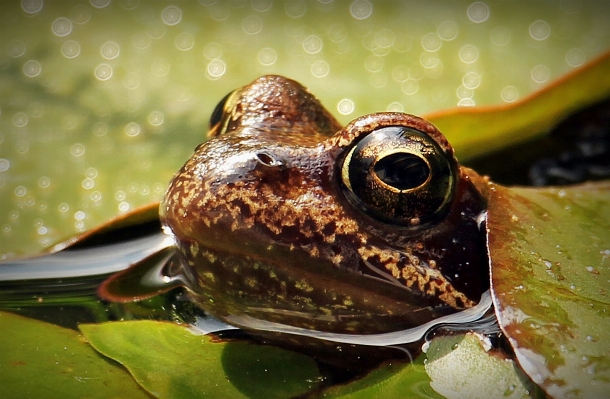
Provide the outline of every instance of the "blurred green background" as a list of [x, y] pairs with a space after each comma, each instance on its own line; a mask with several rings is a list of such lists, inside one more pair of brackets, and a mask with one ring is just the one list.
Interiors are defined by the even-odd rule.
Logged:
[[180, 1], [96, 0], [84, 1], [14, 0], [0, 3], [0, 259], [34, 253], [59, 240], [95, 226], [120, 213], [161, 198], [170, 178], [205, 136], [209, 114], [224, 94], [262, 74], [280, 73], [304, 83], [343, 123], [368, 112], [391, 110], [422, 114], [441, 109], [514, 103], [610, 49], [610, 1], [464, 1], [216, 0]]

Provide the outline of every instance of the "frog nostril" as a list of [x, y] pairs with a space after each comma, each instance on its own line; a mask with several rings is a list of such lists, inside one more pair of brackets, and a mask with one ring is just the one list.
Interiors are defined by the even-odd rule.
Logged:
[[258, 162], [265, 166], [272, 167], [283, 166], [283, 162], [266, 153], [262, 152], [256, 154], [256, 158]]

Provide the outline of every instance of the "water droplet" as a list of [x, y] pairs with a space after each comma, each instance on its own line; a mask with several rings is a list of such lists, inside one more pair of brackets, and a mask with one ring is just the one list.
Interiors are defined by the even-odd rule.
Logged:
[[141, 131], [140, 125], [134, 122], [130, 122], [125, 126], [124, 130], [127, 135], [133, 137], [137, 136]]
[[566, 52], [566, 54], [565, 59], [569, 66], [576, 67], [580, 66], [585, 63], [586, 58], [585, 54], [583, 50], [579, 48], [573, 48]]
[[456, 23], [452, 21], [443, 21], [439, 26], [437, 30], [439, 36], [442, 40], [446, 41], [450, 41], [456, 38], [459, 32], [459, 29]]
[[305, 2], [301, 0], [290, 0], [285, 3], [285, 11], [288, 16], [292, 18], [298, 18], [303, 16], [306, 12], [307, 8]]
[[0, 172], [5, 172], [9, 170], [10, 168], [10, 162], [9, 160], [4, 158], [0, 158]]
[[363, 20], [368, 18], [372, 15], [373, 7], [371, 3], [367, 0], [356, 0], [351, 4], [350, 8], [350, 12], [351, 16], [357, 20]]
[[475, 62], [478, 58], [478, 48], [473, 45], [465, 45], [460, 49], [459, 53], [459, 57], [462, 62], [469, 64]]
[[353, 100], [346, 98], [344, 98], [338, 102], [337, 107], [338, 112], [343, 115], [348, 115], [354, 112], [355, 106], [355, 104]]
[[123, 9], [127, 10], [131, 10], [135, 9], [138, 5], [139, 4], [139, 0], [122, 0], [120, 1], [120, 5]]
[[388, 105], [387, 110], [389, 112], [404, 112], [404, 107], [401, 103], [397, 102], [393, 102]]
[[469, 72], [464, 75], [464, 76], [462, 80], [463, 85], [467, 88], [472, 90], [478, 88], [481, 82], [481, 78], [479, 74], [475, 72]]
[[441, 47], [442, 42], [439, 36], [435, 33], [429, 33], [422, 37], [422, 46], [426, 51], [433, 52], [439, 50]]
[[83, 5], [76, 5], [72, 10], [70, 15], [73, 22], [77, 24], [83, 24], [87, 23], [90, 19], [90, 13], [88, 8]]
[[390, 48], [394, 44], [396, 36], [392, 30], [384, 28], [375, 33], [375, 39], [374, 41], [377, 47], [384, 48]]
[[124, 212], [128, 211], [130, 208], [130, 204], [128, 202], [122, 201], [124, 202], [120, 202], [118, 206], [119, 211]]
[[501, 98], [506, 102], [513, 102], [517, 100], [518, 98], [518, 91], [516, 87], [512, 86], [507, 86], [501, 90]]
[[41, 74], [42, 68], [41, 63], [35, 60], [29, 60], [24, 64], [23, 71], [26, 76], [31, 77], [35, 77]]
[[22, 197], [26, 195], [27, 191], [27, 190], [25, 187], [21, 186], [17, 186], [14, 191], [15, 195], [19, 197]]
[[370, 55], [365, 61], [365, 68], [370, 72], [375, 72], [381, 70], [384, 64], [383, 59], [380, 57], [374, 55]]
[[414, 94], [418, 91], [419, 87], [419, 84], [417, 80], [412, 78], [408, 78], [402, 83], [401, 88], [402, 92], [408, 95], [410, 95]]
[[268, 48], [266, 48], [261, 49], [258, 53], [258, 59], [259, 63], [265, 66], [269, 66], [274, 64], [275, 63], [277, 59], [277, 55], [274, 49], [266, 47]]
[[334, 24], [329, 27], [327, 31], [327, 35], [332, 42], [338, 43], [344, 41], [347, 37], [347, 30], [344, 25], [340, 24]]
[[225, 74], [226, 70], [226, 64], [221, 60], [215, 59], [217, 60], [213, 60], [208, 64], [207, 69], [207, 75], [209, 79], [214, 80], [215, 80], [221, 77]]
[[108, 129], [106, 124], [102, 122], [98, 122], [93, 125], [92, 130], [93, 134], [100, 137], [105, 135], [107, 133]]
[[193, 48], [194, 46], [194, 38], [191, 34], [183, 32], [178, 35], [175, 40], [175, 44], [178, 49], [182, 51], [187, 51]]
[[318, 78], [321, 78], [327, 76], [330, 70], [330, 67], [328, 63], [322, 60], [318, 60], [311, 65], [311, 71], [312, 75]]
[[113, 70], [111, 66], [107, 64], [101, 64], [96, 67], [95, 71], [95, 75], [97, 79], [101, 81], [105, 81], [109, 80], [112, 76], [113, 74]]
[[503, 26], [498, 26], [491, 31], [490, 37], [491, 41], [495, 44], [499, 46], [503, 46], [509, 43], [511, 39], [511, 31], [507, 28]]
[[86, 216], [86, 213], [80, 210], [74, 213], [74, 219], [80, 221], [84, 220]]
[[70, 59], [77, 57], [80, 53], [80, 47], [79, 43], [73, 40], [67, 40], [62, 46], [62, 55], [67, 58]]
[[181, 21], [182, 17], [182, 13], [181, 9], [175, 6], [167, 6], [162, 12], [162, 20], [166, 25], [171, 26], [177, 25]]
[[72, 23], [69, 19], [65, 18], [61, 17], [63, 18], [57, 18], [52, 24], [52, 30], [55, 35], [59, 37], [64, 37], [70, 34], [72, 30]]
[[458, 98], [462, 99], [471, 98], [474, 94], [473, 90], [462, 85], [458, 87], [458, 89], [456, 91]]
[[111, 1], [112, 0], [90, 0], [91, 5], [96, 8], [103, 8], [109, 5]]
[[215, 42], [211, 42], [204, 48], [203, 53], [206, 58], [212, 60], [221, 57], [222, 53], [222, 45], [219, 45], [221, 44]]
[[164, 121], [164, 116], [161, 112], [157, 111], [154, 111], [149, 114], [148, 119], [149, 123], [154, 126], [158, 126], [162, 124]]
[[78, 157], [82, 156], [85, 152], [85, 147], [83, 144], [79, 143], [75, 143], [75, 144], [71, 146], [71, 150], [70, 150], [72, 155]]
[[50, 186], [51, 182], [50, 178], [45, 176], [43, 176], [39, 178], [38, 182], [38, 186], [42, 188], [47, 188]]
[[25, 44], [23, 41], [17, 40], [13, 40], [11, 41], [10, 41], [7, 47], [7, 52], [11, 57], [15, 57], [16, 58], [21, 56], [25, 54], [26, 48]]
[[467, 16], [469, 20], [475, 23], [480, 23], [484, 22], [489, 18], [490, 12], [489, 8], [487, 4], [483, 2], [475, 2], [470, 5], [467, 10]]
[[158, 59], [153, 62], [151, 69], [153, 74], [157, 76], [164, 76], [168, 74], [170, 70], [170, 63], [163, 59]]
[[425, 52], [421, 54], [420, 59], [420, 63], [423, 67], [428, 69], [436, 67], [440, 63], [440, 59], [438, 55], [439, 54], [433, 53]]
[[136, 49], [143, 50], [149, 47], [151, 43], [151, 39], [150, 36], [145, 32], [141, 31], [136, 33], [132, 36], [132, 44]]
[[40, 235], [46, 235], [48, 232], [48, 228], [44, 226], [40, 226], [37, 230], [37, 233]]
[[117, 201], [122, 201], [126, 198], [126, 194], [123, 190], [120, 190], [116, 191], [114, 196]]
[[90, 196], [91, 200], [96, 201], [96, 202], [101, 200], [102, 198], [102, 193], [98, 191], [93, 191]]
[[89, 178], [88, 178], [83, 180], [82, 184], [81, 184], [83, 188], [88, 190], [93, 188], [95, 185], [95, 181]]
[[542, 20], [537, 20], [530, 25], [529, 29], [529, 33], [532, 38], [538, 41], [546, 40], [550, 35], [550, 26], [546, 21]]
[[315, 54], [321, 51], [323, 46], [323, 42], [321, 38], [315, 35], [311, 35], [304, 39], [304, 40], [302, 45], [305, 52], [306, 52], [310, 54]]
[[22, 7], [23, 11], [29, 14], [35, 14], [41, 11], [45, 2], [42, 0], [22, 0], [21, 5], [21, 9]]
[[16, 143], [15, 148], [16, 152], [20, 153], [21, 154], [26, 154], [29, 150], [29, 144], [28, 142], [24, 140], [21, 140]]
[[13, 117], [13, 124], [18, 127], [22, 127], [28, 124], [28, 115], [22, 112], [17, 112]]
[[117, 43], [112, 41], [108, 41], [101, 46], [100, 51], [102, 57], [109, 60], [117, 58], [120, 52], [120, 47]]
[[248, 15], [242, 22], [242, 29], [245, 33], [250, 35], [254, 35], [262, 31], [263, 23], [261, 18], [256, 15]]
[[251, 7], [256, 11], [261, 13], [270, 10], [272, 6], [272, 0], [252, 0], [251, 3]]
[[538, 65], [533, 68], [531, 72], [531, 76], [534, 81], [538, 83], [542, 83], [548, 81], [550, 77], [550, 71], [548, 67], [544, 65]]

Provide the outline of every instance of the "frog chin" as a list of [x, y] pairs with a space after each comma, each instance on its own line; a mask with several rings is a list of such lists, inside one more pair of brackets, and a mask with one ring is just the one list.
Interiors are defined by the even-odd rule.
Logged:
[[[422, 340], [430, 331], [441, 327], [451, 330], [460, 330], [464, 329], [475, 330], [479, 329], [486, 330], [493, 329], [497, 324], [492, 310], [492, 299], [489, 289], [482, 294], [479, 303], [475, 306], [453, 314], [442, 316], [416, 327], [392, 332], [375, 334], [349, 334], [335, 333], [308, 329], [260, 319], [247, 315], [229, 315], [223, 318], [230, 325], [252, 330], [288, 334], [313, 338], [340, 343], [370, 346], [388, 346], [412, 343]], [[279, 311], [270, 309], [268, 311], [276, 313]]]

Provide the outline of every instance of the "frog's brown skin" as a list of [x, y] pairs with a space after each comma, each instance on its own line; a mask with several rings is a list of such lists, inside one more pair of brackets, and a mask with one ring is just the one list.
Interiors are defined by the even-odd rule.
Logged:
[[[161, 206], [161, 222], [175, 234], [180, 255], [193, 272], [194, 279], [187, 287], [199, 305], [221, 319], [231, 315], [242, 315], [304, 328], [343, 333], [377, 333], [413, 327], [442, 315], [474, 306], [489, 284], [484, 230], [479, 217], [485, 209], [484, 181], [473, 171], [459, 166], [447, 141], [433, 125], [422, 119], [402, 113], [380, 113], [359, 118], [343, 128], [306, 89], [294, 81], [278, 76], [264, 76], [229, 96], [220, 115], [213, 116], [212, 139], [198, 147], [192, 157], [174, 177]], [[423, 132], [433, 139], [455, 176], [453, 195], [440, 219], [418, 226], [419, 216], [411, 218], [409, 223], [398, 226], [365, 213], [346, 198], [346, 183], [342, 181], [342, 163], [353, 145], [373, 130], [389, 126], [404, 126]]]

